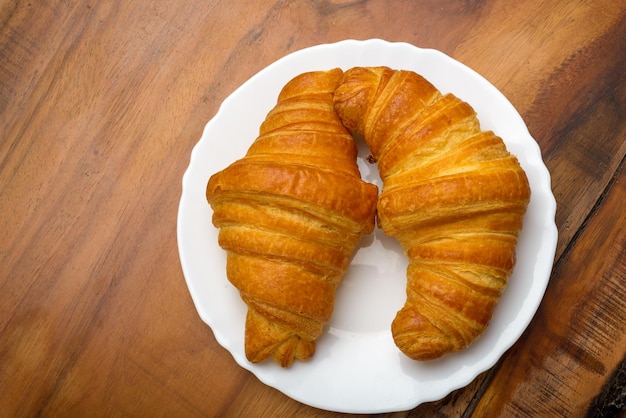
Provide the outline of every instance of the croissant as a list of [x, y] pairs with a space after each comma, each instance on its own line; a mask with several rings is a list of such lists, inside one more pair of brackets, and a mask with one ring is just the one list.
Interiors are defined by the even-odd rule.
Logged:
[[295, 359], [306, 361], [315, 352], [315, 343], [332, 314], [336, 289], [362, 236], [374, 229], [378, 187], [362, 181], [356, 162], [357, 150], [352, 136], [342, 125], [334, 109], [333, 93], [342, 75], [340, 68], [329, 71], [301, 74], [286, 84], [280, 92], [276, 106], [269, 112], [261, 126], [258, 137], [252, 144], [243, 158], [210, 177], [206, 191], [206, 197], [213, 210], [212, 222], [219, 230], [218, 243], [227, 252], [227, 278], [238, 290], [248, 309], [245, 327], [245, 354], [250, 362], [259, 362], [271, 356], [280, 366], [289, 367]]
[[393, 321], [391, 329], [395, 344], [409, 357], [418, 360], [433, 359], [465, 348], [485, 331], [514, 266], [516, 243], [530, 196], [528, 180], [516, 158], [508, 152], [502, 140], [491, 131], [481, 131], [476, 114], [470, 105], [451, 94], [442, 95], [430, 82], [413, 72], [392, 70], [385, 67], [358, 67], [346, 71], [334, 95], [335, 107], [343, 123], [353, 134], [363, 136], [371, 151], [371, 159], [377, 163], [383, 186], [377, 205], [378, 224], [387, 235], [393, 236], [400, 242], [408, 257], [406, 302]]

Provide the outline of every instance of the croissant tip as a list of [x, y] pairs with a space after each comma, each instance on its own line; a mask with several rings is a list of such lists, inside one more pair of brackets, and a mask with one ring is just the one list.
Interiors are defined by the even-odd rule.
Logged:
[[315, 342], [303, 340], [294, 334], [285, 340], [273, 346], [262, 349], [255, 352], [246, 349], [246, 358], [253, 363], [260, 363], [271, 357], [281, 368], [290, 368], [296, 360], [304, 362], [309, 361], [312, 357], [315, 351]]
[[394, 338], [394, 341], [403, 354], [412, 359], [418, 361], [425, 361], [438, 359], [446, 354], [460, 350], [448, 343], [427, 338], [406, 335], [398, 338]]
[[306, 361], [312, 357], [315, 351], [316, 347], [315, 341], [310, 341], [301, 337], [297, 334], [281, 327], [277, 324], [270, 321], [265, 317], [253, 309], [248, 309], [246, 324], [245, 353], [247, 359], [252, 363], [260, 363], [271, 357], [277, 364], [284, 368], [288, 368], [293, 364], [295, 360]]
[[427, 318], [414, 309], [405, 307], [399, 311], [396, 317], [392, 323], [392, 333], [395, 344], [406, 356], [414, 360], [421, 361], [433, 360], [439, 358], [448, 353], [458, 351], [463, 347], [459, 347], [448, 335], [437, 327]]

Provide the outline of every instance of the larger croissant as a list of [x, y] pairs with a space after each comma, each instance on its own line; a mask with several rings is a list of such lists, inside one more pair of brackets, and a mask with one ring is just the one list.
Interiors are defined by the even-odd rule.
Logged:
[[245, 354], [250, 361], [258, 362], [271, 357], [284, 368], [291, 365], [294, 359], [307, 360], [314, 354], [316, 340], [333, 312], [335, 290], [348, 266], [353, 252], [361, 237], [373, 231], [375, 209], [378, 190], [374, 185], [363, 182], [356, 164], [357, 151], [352, 136], [342, 125], [333, 107], [333, 93], [343, 72], [336, 69], [326, 72], [303, 73], [285, 85], [276, 104], [260, 127], [260, 133], [244, 157], [211, 177], [207, 185], [206, 196], [213, 209], [213, 224], [219, 228], [219, 245], [227, 251], [227, 277], [238, 289], [248, 308], [245, 329]]
[[384, 186], [377, 205], [379, 224], [386, 234], [396, 237], [408, 254], [407, 301], [392, 323], [392, 332], [395, 343], [407, 356], [419, 360], [433, 359], [466, 347], [485, 330], [514, 266], [517, 239], [530, 196], [528, 180], [517, 159], [508, 152], [502, 140], [491, 131], [481, 131], [475, 112], [469, 105], [451, 94], [442, 95], [429, 81], [411, 71], [395, 71], [385, 67], [357, 68], [346, 71], [334, 96], [336, 109], [343, 122], [352, 132], [363, 136], [378, 167]]

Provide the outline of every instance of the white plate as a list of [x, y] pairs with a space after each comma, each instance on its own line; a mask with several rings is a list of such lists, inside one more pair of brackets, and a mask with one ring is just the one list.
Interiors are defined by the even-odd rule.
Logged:
[[[408, 410], [422, 403], [439, 399], [471, 382], [477, 375], [493, 366], [507, 349], [518, 339], [534, 315], [543, 296], [552, 267], [558, 233], [554, 223], [556, 204], [550, 188], [550, 178], [537, 145], [520, 116], [507, 99], [490, 83], [469, 68], [438, 51], [420, 48], [404, 43], [390, 43], [380, 40], [355, 41], [348, 40], [332, 44], [315, 46], [288, 55], [264, 69], [247, 81], [225, 100], [214, 118], [208, 123], [200, 140], [193, 150], [190, 164], [183, 178], [183, 188], [178, 217], [178, 243], [182, 267], [192, 298], [200, 316], [212, 329], [218, 342], [230, 352], [238, 364], [249, 370], [266, 384], [305, 404], [337, 412], [372, 413]], [[518, 157], [529, 178], [532, 195], [517, 249], [517, 265], [487, 331], [467, 350], [428, 362], [416, 362], [408, 359], [394, 346], [389, 325], [405, 298], [405, 270], [407, 262], [398, 245], [379, 231], [365, 238], [338, 290], [334, 314], [318, 344], [314, 357], [307, 363], [296, 362], [290, 369], [282, 369], [271, 360], [260, 364], [251, 364], [244, 356], [244, 326], [246, 307], [225, 275], [225, 253], [217, 244], [217, 231], [211, 224], [212, 212], [205, 199], [205, 187], [210, 176], [243, 156], [257, 135], [259, 126], [267, 113], [274, 105], [279, 91], [291, 78], [306, 71], [380, 65], [415, 71], [423, 75], [443, 92], [451, 92], [470, 103], [478, 113], [482, 128], [493, 130], [504, 139], [509, 150]], [[381, 185], [376, 169], [362, 160], [367, 151], [361, 151], [359, 163], [364, 179]]]

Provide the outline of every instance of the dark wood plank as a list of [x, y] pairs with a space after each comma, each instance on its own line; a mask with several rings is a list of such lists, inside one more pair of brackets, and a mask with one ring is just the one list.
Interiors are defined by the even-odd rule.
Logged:
[[[578, 230], [594, 203], [603, 191], [626, 153], [626, 76], [624, 70], [626, 62], [626, 11], [622, 10], [620, 18], [596, 39], [572, 53], [544, 82], [539, 95], [527, 115], [535, 135], [542, 139], [544, 159], [552, 174], [554, 194], [557, 200], [557, 224], [559, 228], [559, 255]], [[612, 60], [600, 60], [603, 55], [610, 55]]]

